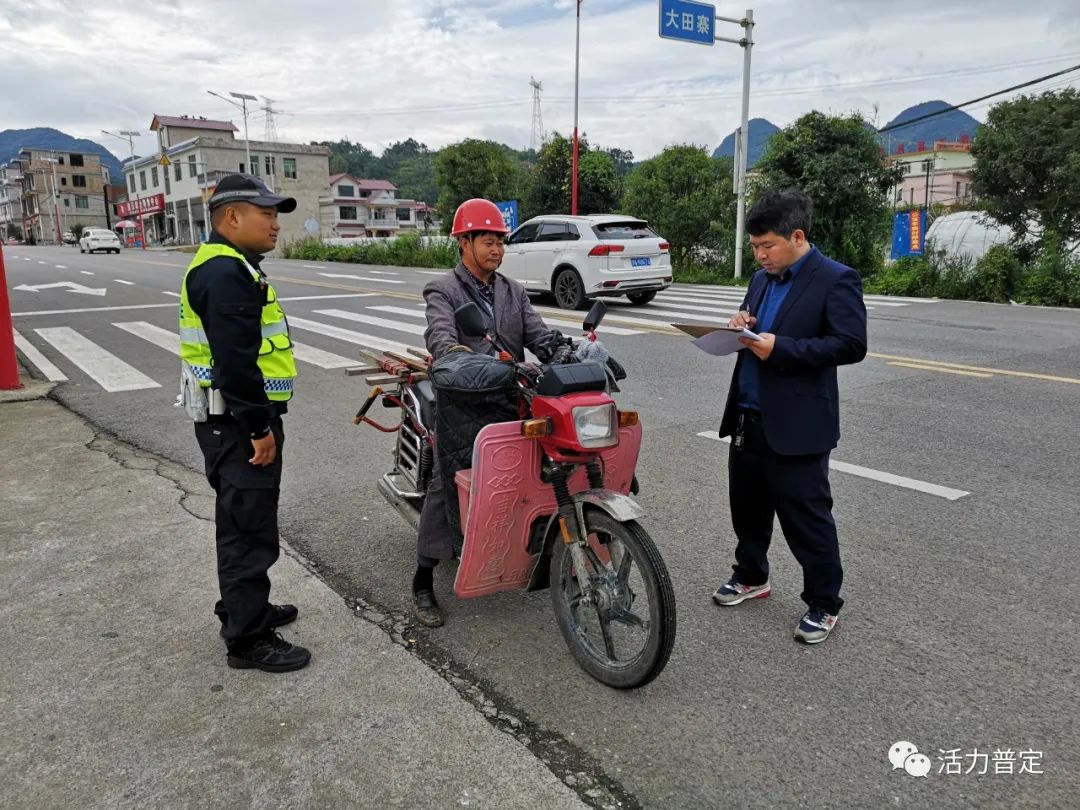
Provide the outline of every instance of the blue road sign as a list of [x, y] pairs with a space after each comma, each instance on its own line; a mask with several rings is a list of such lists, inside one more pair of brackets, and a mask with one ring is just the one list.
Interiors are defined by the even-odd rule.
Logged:
[[514, 200], [515, 201], [496, 202], [496, 204], [503, 216], [506, 227], [512, 230], [516, 229], [519, 224], [519, 212], [518, 201]]
[[659, 22], [659, 37], [712, 46], [714, 44], [715, 16], [715, 9], [713, 5], [685, 0], [659, 0], [660, 15]]

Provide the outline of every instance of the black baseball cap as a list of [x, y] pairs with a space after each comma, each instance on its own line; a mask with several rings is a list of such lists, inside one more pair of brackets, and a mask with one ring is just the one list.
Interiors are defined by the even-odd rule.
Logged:
[[259, 178], [245, 174], [232, 174], [221, 179], [208, 202], [210, 210], [230, 202], [247, 202], [260, 207], [276, 207], [280, 213], [291, 213], [297, 208], [296, 199], [273, 194]]

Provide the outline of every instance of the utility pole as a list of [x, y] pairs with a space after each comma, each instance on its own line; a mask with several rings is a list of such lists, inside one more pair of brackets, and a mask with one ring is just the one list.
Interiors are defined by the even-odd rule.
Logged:
[[930, 186], [931, 182], [931, 173], [934, 163], [934, 158], [924, 160], [925, 178], [924, 208], [926, 212], [927, 219], [929, 219]]
[[578, 122], [579, 96], [580, 52], [580, 28], [581, 6], [582, 0], [576, 0], [576, 33], [575, 56], [574, 103], [574, 122], [572, 156], [572, 197], [571, 214], [576, 217], [578, 213], [578, 179], [579, 145]]
[[749, 105], [751, 58], [754, 25], [753, 10], [747, 9], [742, 20], [717, 16], [717, 20], [739, 24], [744, 30], [744, 36], [737, 40], [717, 36], [714, 40], [731, 42], [740, 45], [744, 50], [742, 100], [738, 163], [736, 167], [737, 199], [737, 211], [734, 278], [742, 278], [743, 248], [746, 212], [747, 171], [749, 124]]
[[133, 142], [133, 138], [142, 134], [140, 131], [122, 130], [116, 134], [102, 129], [102, 133], [121, 140], [127, 140], [129, 145], [130, 159], [130, 166], [132, 174], [132, 178], [131, 185], [135, 187], [136, 216], [139, 227], [140, 239], [142, 250], [146, 251], [146, 240], [143, 219], [135, 177], [135, 156]]

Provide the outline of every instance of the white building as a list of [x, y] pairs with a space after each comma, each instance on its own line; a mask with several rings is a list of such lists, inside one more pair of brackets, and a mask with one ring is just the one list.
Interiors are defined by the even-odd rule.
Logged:
[[17, 238], [21, 238], [22, 232], [22, 209], [21, 198], [22, 194], [21, 171], [18, 163], [0, 164], [0, 240], [5, 240], [17, 231]]
[[334, 238], [347, 238], [395, 236], [404, 230], [434, 230], [438, 227], [433, 222], [427, 205], [420, 201], [397, 198], [397, 186], [385, 180], [357, 178], [349, 174], [334, 174], [329, 179], [330, 195], [320, 199], [324, 229], [330, 231], [322, 235]]
[[231, 122], [194, 118], [155, 115], [150, 128], [159, 135], [159, 153], [124, 163], [129, 205], [124, 211], [142, 212], [149, 242], [175, 241], [180, 244], [197, 244], [206, 238], [210, 227], [204, 206], [219, 180], [228, 174], [244, 173], [260, 176], [275, 193], [296, 198], [298, 205], [296, 211], [281, 217], [280, 245], [299, 240], [313, 231], [317, 232], [320, 201], [329, 192], [327, 183], [329, 152], [327, 147], [239, 140], [234, 137], [237, 129]]

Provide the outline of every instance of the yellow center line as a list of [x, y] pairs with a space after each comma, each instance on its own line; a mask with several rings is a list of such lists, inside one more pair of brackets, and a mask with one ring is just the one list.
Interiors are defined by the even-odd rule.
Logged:
[[982, 378], [992, 378], [994, 374], [980, 372], [968, 371], [957, 369], [932, 366], [920, 364], [895, 361], [891, 361], [886, 364], [893, 366], [961, 375]]
[[868, 353], [868, 356], [886, 360], [919, 364], [941, 368], [946, 368], [1016, 377], [1074, 384], [1080, 384], [1080, 378], [1063, 377], [1036, 373], [960, 364], [876, 353]]

